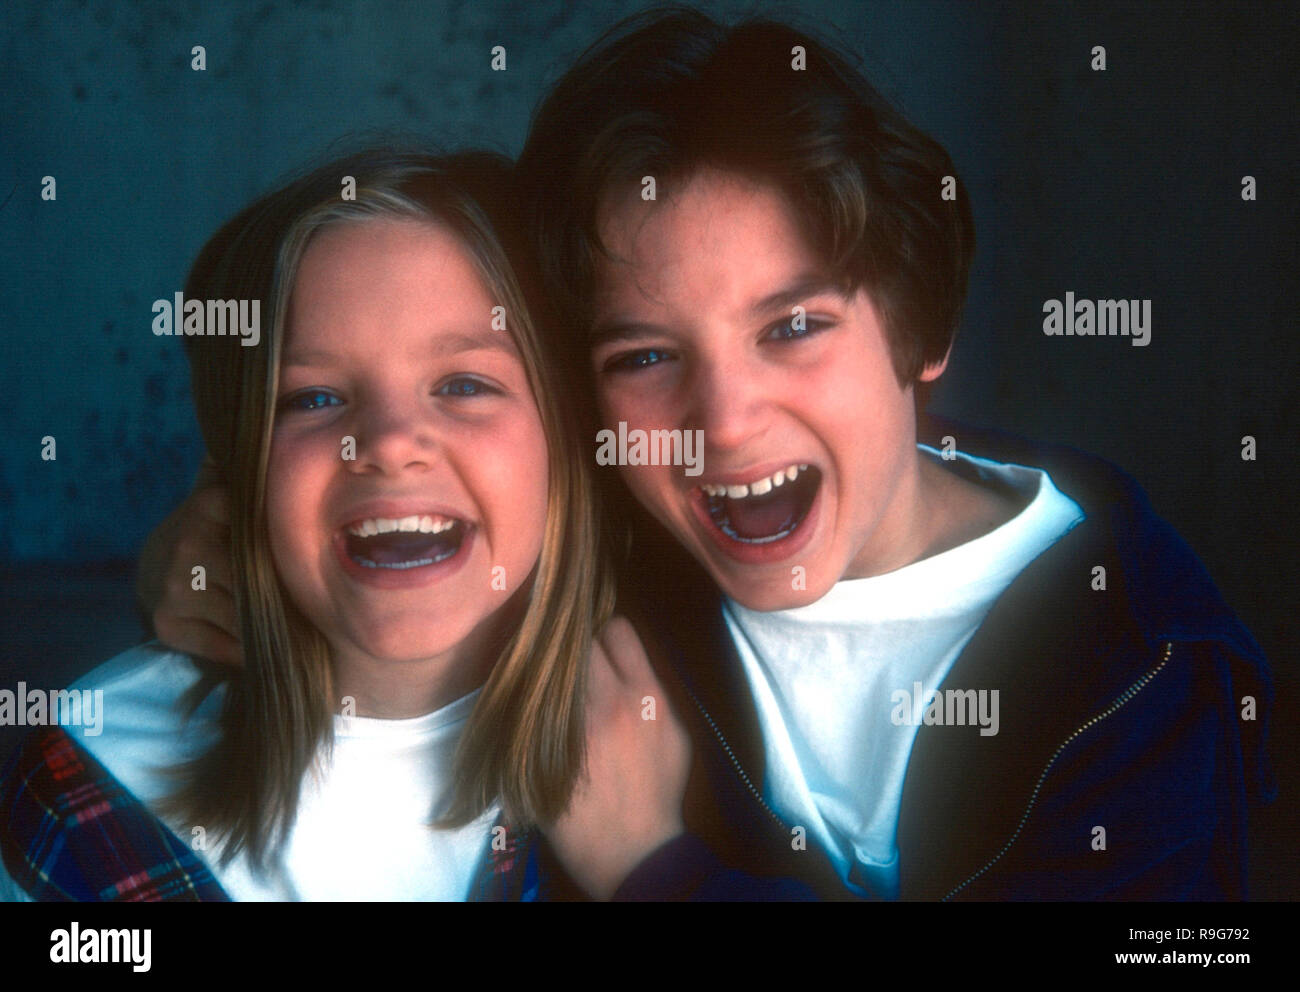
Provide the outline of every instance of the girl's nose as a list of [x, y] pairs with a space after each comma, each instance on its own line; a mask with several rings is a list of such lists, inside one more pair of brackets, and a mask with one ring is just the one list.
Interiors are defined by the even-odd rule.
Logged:
[[429, 468], [436, 460], [438, 448], [434, 432], [419, 411], [389, 405], [384, 407], [372, 409], [355, 421], [355, 459], [348, 459], [346, 449], [342, 456], [354, 471], [393, 474], [410, 469]]

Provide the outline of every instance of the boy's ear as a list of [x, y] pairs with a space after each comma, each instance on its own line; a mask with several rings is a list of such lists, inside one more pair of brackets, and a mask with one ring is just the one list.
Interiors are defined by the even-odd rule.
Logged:
[[918, 377], [918, 382], [932, 382], [938, 379], [946, 369], [951, 352], [951, 344], [940, 361], [924, 366]]

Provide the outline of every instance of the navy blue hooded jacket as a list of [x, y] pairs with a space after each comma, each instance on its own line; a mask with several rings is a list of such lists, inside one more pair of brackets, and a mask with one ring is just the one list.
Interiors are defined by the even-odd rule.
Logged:
[[[1209, 900], [1246, 898], [1247, 811], [1252, 800], [1271, 800], [1277, 791], [1264, 747], [1274, 688], [1260, 648], [1220, 596], [1194, 553], [1154, 511], [1134, 480], [1098, 457], [932, 419], [922, 425], [921, 440], [936, 446], [946, 434], [967, 454], [1044, 469], [1087, 517], [1024, 570], [1006, 590], [951, 669], [944, 686], [997, 688], [1002, 720], [996, 736], [960, 735], [920, 726], [907, 768], [898, 831], [903, 900]], [[617, 899], [850, 898], [822, 851], [796, 843], [795, 824], [784, 823], [763, 801], [764, 751], [752, 697], [722, 615], [720, 591], [668, 533], [643, 516], [630, 558], [636, 593], [626, 605], [692, 734], [697, 758], [684, 808], [690, 833], [656, 851], [622, 884]], [[1105, 590], [1093, 589], [1094, 567], [1105, 567]]]

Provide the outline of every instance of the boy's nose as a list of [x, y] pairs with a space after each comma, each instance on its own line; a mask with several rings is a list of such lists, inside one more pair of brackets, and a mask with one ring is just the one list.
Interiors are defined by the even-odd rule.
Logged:
[[691, 429], [703, 429], [706, 447], [725, 450], [739, 450], [763, 431], [763, 388], [750, 371], [730, 363], [708, 362], [699, 364], [689, 383], [688, 422], [685, 426]]

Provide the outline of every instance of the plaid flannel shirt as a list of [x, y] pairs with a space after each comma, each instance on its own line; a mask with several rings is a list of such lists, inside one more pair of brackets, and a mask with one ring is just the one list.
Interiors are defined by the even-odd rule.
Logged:
[[[36, 729], [25, 738], [0, 776], [0, 854], [13, 881], [35, 901], [230, 901], [202, 859], [59, 726]], [[470, 887], [469, 899], [480, 901], [537, 901], [543, 888], [537, 839], [534, 833], [492, 832], [505, 842], [489, 846]]]

